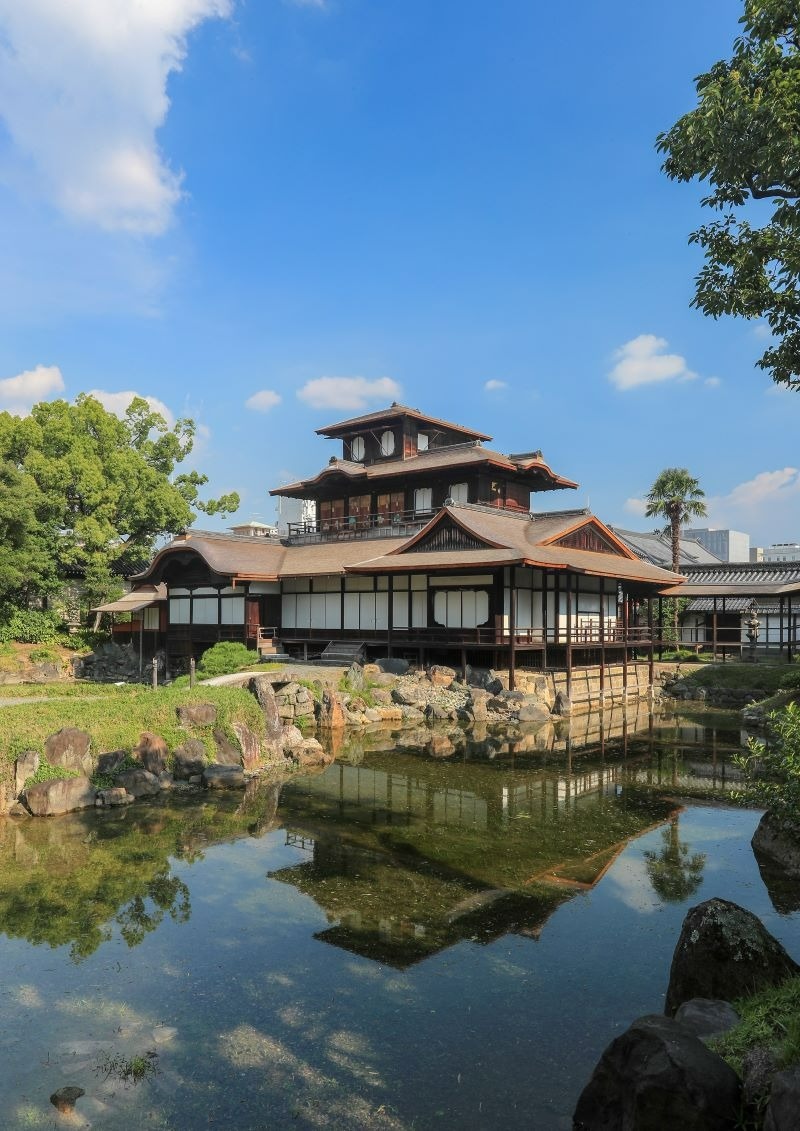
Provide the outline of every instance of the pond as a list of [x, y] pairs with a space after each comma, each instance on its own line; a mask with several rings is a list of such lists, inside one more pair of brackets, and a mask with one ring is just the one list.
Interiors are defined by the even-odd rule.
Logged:
[[497, 734], [371, 735], [344, 743], [328, 770], [232, 795], [216, 794], [46, 820], [0, 821], [0, 1126], [10, 1130], [67, 1125], [48, 1100], [64, 1084], [85, 1089], [70, 1126], [114, 1129], [281, 1128], [570, 1128], [573, 1106], [603, 1047], [637, 1015], [662, 1011], [670, 960], [686, 908], [712, 895], [733, 899], [754, 911], [795, 957], [800, 956], [800, 894], [761, 872], [749, 844], [760, 814], [725, 803], [736, 777], [731, 758], [744, 739], [736, 720], [712, 711], [653, 717], [635, 711], [574, 720], [568, 732], [551, 730], [510, 743]]

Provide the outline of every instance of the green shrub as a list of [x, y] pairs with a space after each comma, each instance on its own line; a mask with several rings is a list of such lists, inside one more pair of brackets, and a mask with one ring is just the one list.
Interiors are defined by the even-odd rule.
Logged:
[[746, 752], [734, 759], [743, 772], [745, 784], [742, 794], [745, 800], [762, 806], [773, 812], [779, 820], [796, 829], [800, 826], [800, 706], [790, 702], [784, 709], [771, 712], [767, 715], [769, 734], [766, 741], [750, 738]]
[[771, 1049], [777, 1057], [779, 1067], [783, 1068], [800, 1060], [800, 1031], [798, 1025], [800, 1014], [800, 977], [795, 977], [778, 986], [765, 989], [750, 997], [733, 1003], [741, 1018], [740, 1024], [722, 1037], [713, 1042], [715, 1049], [741, 1075], [743, 1056], [754, 1046], [765, 1046]]
[[220, 675], [235, 673], [259, 662], [259, 656], [257, 652], [248, 650], [244, 644], [238, 642], [226, 641], [214, 645], [203, 654], [197, 669], [202, 676], [208, 678]]
[[42, 647], [42, 648], [33, 648], [29, 654], [29, 659], [34, 663], [60, 663], [60, 657], [59, 653], [52, 649]]
[[47, 610], [19, 608], [12, 609], [6, 608], [0, 614], [0, 642], [15, 642], [29, 644], [44, 644], [56, 642], [61, 628], [61, 621], [57, 614]]
[[25, 788], [37, 783], [60, 779], [67, 779], [81, 776], [79, 772], [75, 770], [71, 770], [61, 766], [54, 766], [42, 760], [37, 771], [32, 775], [27, 778], [24, 784]]

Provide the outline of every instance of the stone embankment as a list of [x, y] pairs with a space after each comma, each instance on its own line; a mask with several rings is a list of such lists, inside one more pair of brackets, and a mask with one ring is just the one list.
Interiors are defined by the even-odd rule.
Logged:
[[[257, 699], [264, 717], [264, 736], [237, 722], [223, 729], [212, 703], [194, 703], [178, 708], [178, 722], [186, 732], [186, 741], [171, 751], [162, 736], [145, 732], [133, 751], [93, 751], [91, 736], [67, 727], [48, 739], [43, 752], [28, 751], [16, 761], [14, 787], [0, 798], [0, 813], [45, 816], [91, 806], [118, 806], [168, 790], [238, 788], [257, 773], [326, 764], [336, 743], [331, 737], [348, 731], [382, 729], [397, 736], [397, 746], [423, 745], [439, 758], [455, 751], [455, 733], [501, 731], [506, 739], [545, 734], [572, 715], [575, 708], [557, 675], [519, 671], [514, 691], [508, 689], [508, 673], [468, 669], [466, 681], [451, 668], [439, 665], [417, 670], [401, 660], [384, 660], [377, 664], [351, 665], [336, 688], [326, 681], [324, 668], [312, 679], [293, 677], [293, 671], [225, 678], [210, 682], [241, 682]], [[645, 698], [640, 671], [630, 666], [628, 689], [632, 697]], [[210, 759], [206, 748], [210, 730], [215, 752]], [[326, 738], [325, 747], [310, 731]], [[612, 683], [623, 677], [610, 673]]]

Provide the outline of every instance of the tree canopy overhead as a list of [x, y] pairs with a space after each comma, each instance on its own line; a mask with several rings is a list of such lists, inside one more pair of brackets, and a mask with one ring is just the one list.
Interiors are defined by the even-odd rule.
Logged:
[[766, 319], [774, 340], [757, 363], [778, 383], [800, 388], [800, 8], [796, 0], [744, 0], [743, 34], [735, 40], [731, 60], [717, 62], [695, 80], [699, 104], [657, 139], [658, 150], [666, 155], [663, 168], [670, 178], [687, 182], [697, 178], [708, 183], [711, 191], [701, 203], [723, 215], [700, 228], [689, 237], [704, 250], [705, 262], [697, 277], [693, 305], [714, 318], [727, 314]]
[[123, 419], [109, 412], [93, 397], [81, 394], [72, 405], [62, 400], [36, 404], [26, 418], [0, 413], [0, 498], [3, 502], [0, 532], [27, 566], [24, 578], [12, 555], [0, 556], [0, 601], [52, 590], [65, 574], [79, 572], [85, 576], [87, 591], [93, 599], [102, 599], [111, 590], [113, 567], [119, 560], [135, 563], [149, 559], [160, 536], [177, 533], [195, 521], [195, 510], [224, 515], [237, 509], [239, 501], [237, 493], [201, 502], [200, 492], [207, 478], [194, 472], [175, 475], [175, 469], [191, 452], [195, 431], [194, 421], [181, 419], [172, 427], [141, 398], [133, 399]]

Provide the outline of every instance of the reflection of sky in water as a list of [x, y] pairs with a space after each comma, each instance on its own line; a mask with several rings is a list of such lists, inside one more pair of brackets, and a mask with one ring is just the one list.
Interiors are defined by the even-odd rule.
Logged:
[[[89, 1093], [78, 1107], [93, 1126], [111, 1131], [151, 1125], [190, 1131], [209, 1122], [243, 1131], [267, 1126], [377, 1128], [568, 1128], [574, 1102], [602, 1048], [638, 1014], [661, 1011], [671, 955], [687, 906], [714, 895], [736, 900], [753, 909], [796, 957], [800, 955], [800, 917], [775, 914], [749, 847], [757, 813], [697, 805], [680, 812], [676, 834], [689, 855], [705, 854], [700, 887], [687, 903], [663, 903], [652, 890], [645, 853], [662, 851], [667, 821], [625, 846], [592, 888], [567, 890], [569, 897], [546, 916], [536, 938], [510, 932], [480, 943], [468, 932], [418, 963], [399, 969], [316, 939], [331, 926], [323, 895], [338, 888], [336, 875], [317, 876], [319, 900], [269, 876], [309, 862], [310, 852], [288, 844], [285, 828], [212, 846], [193, 864], [172, 860], [173, 871], [191, 890], [191, 918], [180, 923], [167, 916], [131, 950], [117, 932], [79, 965], [69, 960], [68, 947], [31, 946], [21, 939], [0, 938], [0, 1082], [8, 1102], [0, 1122], [10, 1130], [49, 1125], [48, 1094], [60, 1085], [77, 1082]], [[133, 1090], [92, 1074], [99, 1050], [128, 1056], [156, 1047], [161, 1075]], [[361, 822], [351, 834], [373, 850], [388, 828]], [[515, 836], [536, 837], [535, 821], [513, 822]], [[459, 782], [459, 765], [445, 767], [451, 784]], [[368, 916], [370, 892], [365, 880], [363, 915]], [[321, 832], [331, 830], [317, 812]]]

